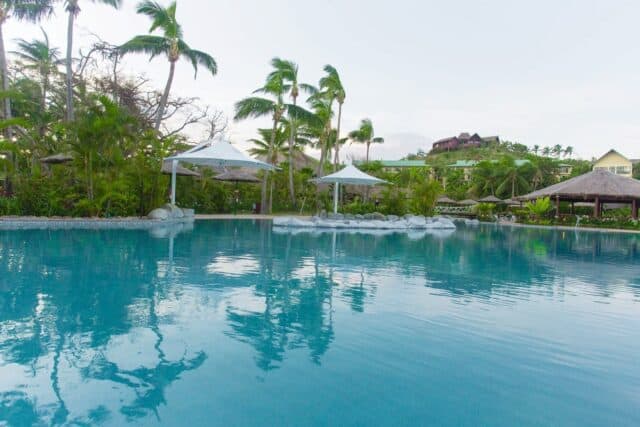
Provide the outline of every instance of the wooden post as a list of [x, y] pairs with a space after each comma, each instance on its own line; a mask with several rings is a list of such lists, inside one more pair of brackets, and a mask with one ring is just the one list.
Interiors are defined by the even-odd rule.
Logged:
[[638, 200], [636, 199], [635, 198], [632, 202], [632, 218], [635, 220], [639, 219], [638, 218]]
[[594, 216], [595, 218], [599, 218], [600, 214], [600, 201], [599, 197], [597, 197], [595, 198], [594, 211]]
[[560, 202], [559, 195], [556, 195], [556, 218], [559, 219], [560, 217]]
[[573, 200], [571, 203], [571, 213], [572, 215], [575, 214], [575, 203]]

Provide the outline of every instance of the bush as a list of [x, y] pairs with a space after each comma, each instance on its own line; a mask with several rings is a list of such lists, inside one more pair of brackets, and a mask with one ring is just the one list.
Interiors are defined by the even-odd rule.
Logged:
[[435, 205], [438, 198], [442, 191], [442, 188], [439, 182], [434, 180], [427, 180], [421, 183], [420, 183], [414, 188], [411, 206], [412, 213], [427, 216], [433, 216]]

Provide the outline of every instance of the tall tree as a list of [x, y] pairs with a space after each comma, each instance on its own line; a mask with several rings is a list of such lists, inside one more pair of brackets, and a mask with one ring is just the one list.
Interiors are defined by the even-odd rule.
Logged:
[[[74, 120], [75, 116], [74, 112], [73, 95], [73, 42], [74, 22], [81, 10], [79, 4], [79, 0], [65, 0], [65, 8], [68, 14], [67, 37], [66, 64], [66, 119], [70, 122]], [[122, 0], [92, 0], [93, 2], [97, 2], [111, 6], [118, 9]]]
[[150, 55], [152, 59], [161, 54], [165, 54], [170, 64], [169, 74], [165, 88], [159, 104], [154, 125], [155, 129], [159, 132], [174, 77], [176, 64], [181, 57], [190, 61], [195, 71], [195, 77], [197, 77], [198, 66], [202, 66], [214, 76], [217, 72], [217, 65], [213, 57], [206, 53], [192, 48], [183, 40], [183, 33], [181, 25], [176, 21], [176, 2], [174, 1], [166, 8], [153, 1], [147, 0], [140, 3], [137, 7], [137, 13], [147, 16], [153, 21], [148, 33], [152, 33], [158, 29], [162, 32], [162, 36], [146, 35], [138, 35], [120, 47], [121, 53], [145, 53]]
[[44, 38], [40, 40], [27, 41], [19, 38], [16, 42], [18, 50], [11, 52], [18, 58], [25, 70], [30, 70], [37, 74], [40, 79], [41, 92], [40, 105], [40, 136], [43, 137], [44, 127], [44, 118], [47, 106], [47, 99], [51, 75], [57, 71], [57, 67], [61, 62], [59, 58], [59, 49], [51, 47], [47, 33], [43, 29], [42, 31]]
[[324, 68], [326, 75], [320, 79], [320, 89], [328, 93], [338, 104], [338, 112], [336, 128], [336, 135], [335, 137], [336, 143], [334, 147], [335, 152], [333, 164], [334, 164], [334, 172], [337, 168], [339, 163], [340, 137], [342, 110], [346, 97], [346, 93], [338, 72], [332, 65], [326, 65]]
[[290, 132], [289, 136], [288, 151], [289, 166], [288, 168], [289, 192], [292, 206], [295, 210], [296, 204], [296, 199], [294, 181], [294, 166], [293, 157], [296, 129], [299, 119], [296, 114], [297, 110], [297, 99], [299, 95], [300, 87], [298, 79], [298, 66], [296, 63], [276, 57], [272, 59], [271, 65], [274, 69], [267, 79], [278, 78], [282, 78], [285, 83], [285, 91], [287, 89], [292, 100], [293, 109], [289, 112]]
[[[285, 106], [283, 99], [286, 89], [281, 75], [274, 75], [269, 77], [265, 85], [256, 91], [271, 97], [269, 98], [254, 96], [243, 99], [235, 104], [235, 112], [234, 121], [243, 120], [249, 118], [256, 118], [260, 117], [271, 116], [273, 124], [272, 125], [268, 150], [273, 150], [278, 127], [281, 119], [285, 111]], [[261, 193], [261, 214], [269, 213], [269, 208], [267, 205], [267, 192], [269, 172], [265, 171], [263, 177]], [[271, 151], [267, 151], [267, 158], [271, 158]]]
[[375, 136], [374, 131], [373, 125], [371, 119], [366, 118], [361, 121], [359, 128], [349, 133], [349, 137], [352, 141], [365, 144], [366, 146], [366, 163], [369, 163], [369, 159], [370, 145], [373, 143], [384, 143], [384, 138]]
[[7, 60], [3, 33], [4, 25], [9, 18], [14, 18], [22, 21], [33, 22], [37, 22], [41, 19], [50, 16], [53, 11], [53, 0], [0, 0], [0, 68], [2, 84], [2, 90], [5, 92], [3, 110], [5, 120], [11, 119], [11, 103], [10, 98], [5, 94], [9, 89], [9, 81]]
[[510, 189], [510, 197], [513, 198], [522, 190], [528, 190], [529, 186], [528, 181], [525, 177], [526, 173], [526, 167], [517, 165], [514, 159], [506, 155], [496, 166], [496, 174], [498, 177], [500, 183], [496, 190], [497, 194], [504, 194]]

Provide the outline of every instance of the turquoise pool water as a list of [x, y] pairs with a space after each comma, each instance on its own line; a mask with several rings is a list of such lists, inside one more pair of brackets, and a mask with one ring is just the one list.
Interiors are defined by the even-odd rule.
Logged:
[[278, 234], [268, 222], [236, 221], [206, 221], [186, 230], [134, 231], [0, 231], [0, 425], [253, 425], [398, 425], [587, 426], [640, 425], [640, 236], [566, 232], [485, 226], [436, 235]]

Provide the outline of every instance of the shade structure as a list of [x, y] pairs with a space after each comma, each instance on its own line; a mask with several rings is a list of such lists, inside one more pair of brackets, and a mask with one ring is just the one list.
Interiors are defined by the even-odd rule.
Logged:
[[[176, 176], [184, 176], [199, 177], [202, 175], [195, 171], [186, 168], [182, 166], [178, 165], [176, 169]], [[172, 174], [172, 162], [168, 161], [164, 161], [161, 168], [161, 173], [166, 174]]]
[[244, 167], [252, 169], [271, 170], [277, 169], [273, 165], [254, 159], [243, 153], [221, 137], [211, 140], [206, 141], [189, 150], [171, 157], [167, 157], [164, 161], [170, 161], [172, 165], [171, 196], [171, 203], [175, 205], [175, 182], [176, 172], [179, 162], [184, 162], [197, 165], [216, 167]]
[[362, 185], [367, 185], [369, 186], [381, 184], [387, 184], [388, 182], [373, 176], [367, 174], [361, 171], [353, 165], [349, 165], [341, 170], [332, 174], [312, 180], [317, 184], [336, 184], [334, 187], [334, 213], [337, 213], [339, 185], [341, 184]]
[[477, 201], [470, 199], [464, 199], [466, 200], [459, 201], [458, 204], [466, 206], [470, 206], [477, 205], [478, 203]]
[[478, 200], [478, 202], [484, 203], [488, 203], [501, 204], [505, 202], [501, 199], [500, 199], [493, 195], [489, 195], [491, 196], [488, 196]]
[[214, 177], [214, 179], [222, 181], [236, 182], [252, 182], [256, 183], [261, 181], [259, 178], [247, 171], [239, 170], [228, 170]]
[[599, 217], [601, 213], [601, 207], [603, 203], [626, 203], [631, 204], [633, 218], [638, 218], [638, 209], [640, 205], [640, 180], [626, 177], [601, 169], [590, 172], [516, 198], [520, 200], [533, 200], [548, 197], [556, 201], [556, 217], [560, 214], [560, 201], [577, 202], [594, 202], [594, 216]]
[[457, 204], [458, 202], [446, 196], [441, 196], [436, 200], [437, 204]]

